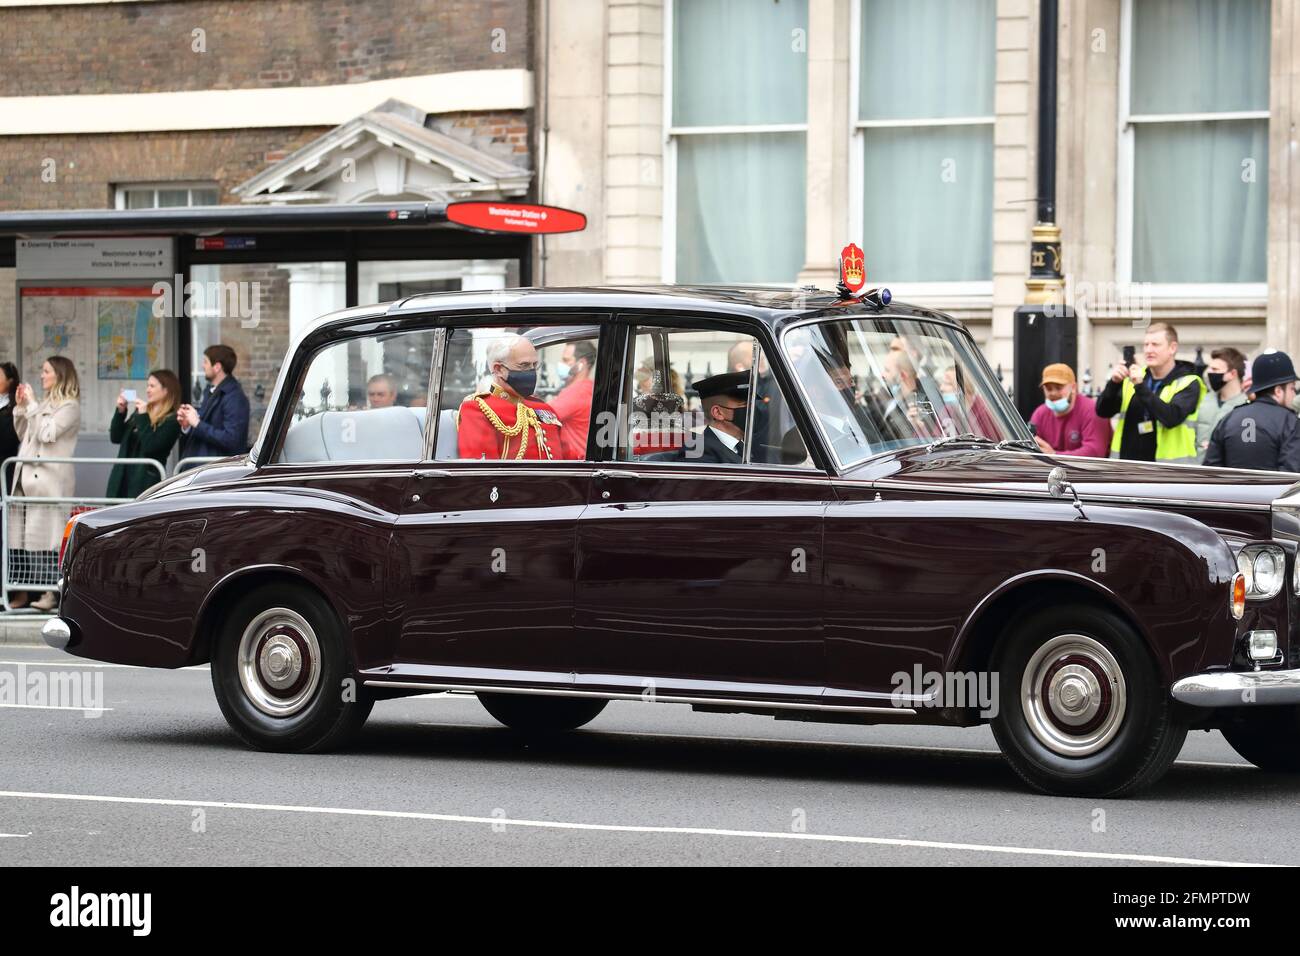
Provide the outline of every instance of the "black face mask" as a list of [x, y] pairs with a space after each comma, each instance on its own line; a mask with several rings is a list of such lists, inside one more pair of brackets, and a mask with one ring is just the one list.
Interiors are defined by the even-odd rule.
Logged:
[[746, 427], [748, 406], [742, 406], [740, 407], [731, 409], [732, 412], [731, 423], [737, 427], [743, 434]]
[[1221, 391], [1225, 383], [1225, 373], [1213, 372], [1208, 372], [1206, 376], [1210, 388], [1215, 392]]
[[519, 395], [526, 398], [533, 396], [537, 383], [538, 373], [536, 369], [526, 370], [513, 370], [507, 368], [506, 384]]

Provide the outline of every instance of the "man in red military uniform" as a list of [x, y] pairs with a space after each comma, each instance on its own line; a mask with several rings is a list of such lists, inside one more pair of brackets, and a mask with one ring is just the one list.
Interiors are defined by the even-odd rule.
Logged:
[[461, 405], [458, 416], [458, 452], [461, 459], [553, 460], [584, 457], [585, 449], [575, 450], [565, 435], [560, 418], [547, 403], [532, 397], [537, 383], [538, 355], [532, 343], [523, 336], [513, 335], [493, 343], [488, 352], [488, 369], [493, 380], [491, 388], [468, 399]]

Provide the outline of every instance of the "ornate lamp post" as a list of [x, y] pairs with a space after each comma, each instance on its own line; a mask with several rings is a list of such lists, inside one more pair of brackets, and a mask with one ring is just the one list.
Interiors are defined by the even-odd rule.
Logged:
[[1038, 129], [1036, 221], [1032, 234], [1029, 276], [1026, 283], [1025, 304], [1016, 310], [1013, 343], [1014, 355], [1013, 394], [1017, 408], [1026, 420], [1042, 399], [1038, 380], [1045, 366], [1058, 361], [1077, 366], [1077, 320], [1072, 308], [1065, 301], [1060, 228], [1055, 222], [1058, 13], [1058, 0], [1039, 0]]

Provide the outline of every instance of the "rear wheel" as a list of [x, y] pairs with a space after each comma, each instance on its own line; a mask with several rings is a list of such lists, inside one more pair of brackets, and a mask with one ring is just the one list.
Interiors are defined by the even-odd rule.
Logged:
[[353, 681], [351, 655], [342, 627], [330, 606], [319, 594], [307, 587], [277, 584], [259, 586], [237, 600], [219, 627], [212, 655], [211, 676], [218, 703], [231, 728], [247, 744], [257, 749], [286, 752], [320, 752], [339, 745], [365, 722], [374, 700]]
[[1262, 770], [1273, 772], [1300, 772], [1300, 706], [1271, 706], [1234, 713], [1222, 727], [1223, 735], [1238, 754]]
[[1029, 611], [1012, 624], [995, 649], [994, 666], [999, 676], [999, 710], [991, 725], [1001, 750], [1017, 773], [1035, 789], [1057, 795], [1117, 797], [1139, 792], [1159, 779], [1180, 752], [1187, 730], [1141, 638], [1117, 614], [1087, 605], [1068, 605]]
[[574, 730], [588, 723], [601, 713], [608, 703], [606, 699], [515, 694], [478, 693], [479, 701], [493, 717], [506, 726], [522, 732], [551, 733]]

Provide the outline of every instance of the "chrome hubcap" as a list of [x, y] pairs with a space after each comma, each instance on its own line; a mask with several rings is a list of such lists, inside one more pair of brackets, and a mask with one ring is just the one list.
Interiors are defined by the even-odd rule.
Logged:
[[1052, 638], [1036, 651], [1026, 666], [1022, 682], [1022, 708], [1030, 730], [1039, 741], [1055, 753], [1075, 757], [1087, 756], [1104, 748], [1119, 730], [1126, 710], [1126, 687], [1122, 671], [1113, 654], [1098, 641], [1081, 634], [1066, 634]]
[[276, 717], [291, 716], [304, 708], [312, 698], [319, 684], [320, 666], [319, 644], [311, 625], [295, 611], [285, 608], [271, 608], [254, 617], [242, 635], [238, 651], [238, 670], [242, 689], [252, 704], [264, 713]]

